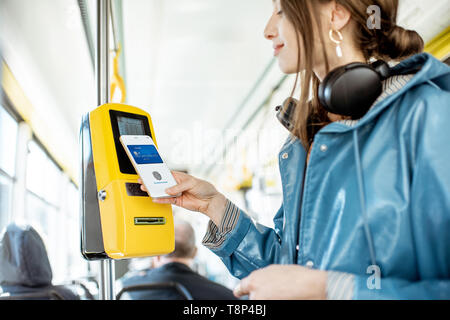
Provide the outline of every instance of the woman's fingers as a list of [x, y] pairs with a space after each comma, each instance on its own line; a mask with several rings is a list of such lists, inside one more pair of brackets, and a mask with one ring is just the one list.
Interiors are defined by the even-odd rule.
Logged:
[[249, 294], [249, 283], [250, 285], [249, 277], [245, 277], [247, 278], [242, 279], [238, 285], [237, 285], [233, 291], [234, 295], [238, 298], [242, 298], [241, 297]]
[[179, 184], [176, 184], [178, 185], [172, 187], [165, 190], [167, 194], [172, 195], [174, 195], [181, 194], [181, 193], [190, 189], [194, 186], [195, 182], [193, 178], [189, 179], [180, 180]]
[[153, 199], [151, 200], [155, 203], [164, 204], [171, 204], [175, 205], [177, 200], [176, 198], [160, 198], [158, 199]]
[[182, 172], [175, 171], [171, 171], [171, 172], [177, 183], [181, 183], [188, 175]]
[[141, 184], [140, 188], [141, 190], [146, 192], [148, 191], [143, 183], [143, 182], [139, 177], [138, 182], [140, 184]]
[[[171, 171], [175, 179], [178, 184], [177, 186], [170, 188], [169, 188], [165, 191], [170, 195], [177, 195], [190, 188], [193, 186], [193, 182], [190, 176], [186, 174], [181, 172]], [[146, 192], [148, 191], [143, 182], [141, 178], [138, 178], [138, 183], [142, 185], [140, 186], [141, 190]]]
[[239, 282], [235, 288], [234, 287], [233, 293], [235, 297], [240, 298], [243, 296], [242, 289], [241, 290], [241, 285]]
[[[192, 188], [195, 184], [195, 180], [193, 177], [181, 172], [171, 171], [174, 177], [178, 184], [172, 187], [165, 190], [166, 193], [171, 196], [177, 196], [170, 198], [152, 199], [153, 202], [163, 204], [176, 204], [178, 197], [182, 196], [182, 193]], [[141, 184], [140, 189], [143, 191], [148, 192], [148, 191], [140, 177], [137, 182]]]

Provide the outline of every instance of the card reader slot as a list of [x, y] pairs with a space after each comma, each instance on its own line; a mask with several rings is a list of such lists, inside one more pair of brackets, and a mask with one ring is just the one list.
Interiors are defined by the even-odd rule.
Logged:
[[134, 220], [135, 225], [163, 225], [166, 223], [166, 219], [163, 217], [135, 217]]
[[142, 186], [138, 183], [126, 183], [125, 185], [128, 196], [139, 197], [148, 197], [150, 196], [146, 193], [148, 192], [143, 191], [139, 188]]

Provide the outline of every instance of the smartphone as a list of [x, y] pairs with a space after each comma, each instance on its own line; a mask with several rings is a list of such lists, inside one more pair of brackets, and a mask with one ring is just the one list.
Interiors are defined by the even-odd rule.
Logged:
[[166, 198], [172, 198], [177, 196], [168, 195], [164, 190], [178, 184], [169, 169], [162, 159], [151, 137], [143, 135], [122, 135], [120, 140], [133, 166], [143, 182], [151, 198], [157, 199]]

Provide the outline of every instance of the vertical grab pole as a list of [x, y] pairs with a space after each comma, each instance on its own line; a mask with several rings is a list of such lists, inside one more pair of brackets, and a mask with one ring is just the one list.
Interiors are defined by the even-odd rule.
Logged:
[[[96, 70], [97, 102], [98, 106], [105, 104], [109, 102], [109, 37], [109, 29], [111, 0], [97, 0], [97, 30], [96, 63]], [[100, 300], [115, 300], [114, 287], [115, 275], [114, 260], [102, 260], [100, 268]]]
[[102, 105], [109, 102], [109, 34], [110, 4], [110, 0], [97, 0], [97, 29], [96, 72], [97, 96], [98, 106]]

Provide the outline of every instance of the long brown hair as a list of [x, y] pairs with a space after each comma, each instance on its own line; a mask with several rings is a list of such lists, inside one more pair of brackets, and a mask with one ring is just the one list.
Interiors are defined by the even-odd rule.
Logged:
[[[294, 127], [291, 133], [295, 137], [299, 139], [305, 148], [309, 149], [316, 133], [323, 127], [331, 122], [325, 109], [320, 105], [317, 95], [318, 87], [320, 82], [313, 71], [313, 62], [315, 30], [322, 30], [320, 20], [312, 17], [319, 17], [317, 4], [326, 3], [332, 0], [280, 0], [281, 7], [286, 17], [294, 26], [297, 36], [302, 43], [298, 43], [299, 53], [297, 68], [298, 72], [292, 92], [293, 96], [299, 80], [301, 85], [301, 94], [294, 115]], [[356, 47], [360, 49], [368, 63], [371, 58], [387, 60], [399, 60], [423, 51], [424, 43], [422, 39], [415, 31], [407, 30], [397, 25], [398, 0], [334, 0], [348, 10], [351, 14], [351, 18], [356, 24], [354, 39]], [[369, 28], [367, 22], [369, 17], [367, 10], [370, 5], [377, 5], [381, 10], [381, 29]], [[323, 55], [327, 72], [330, 72], [327, 53], [323, 44]], [[321, 44], [325, 43], [321, 31], [318, 35]]]

